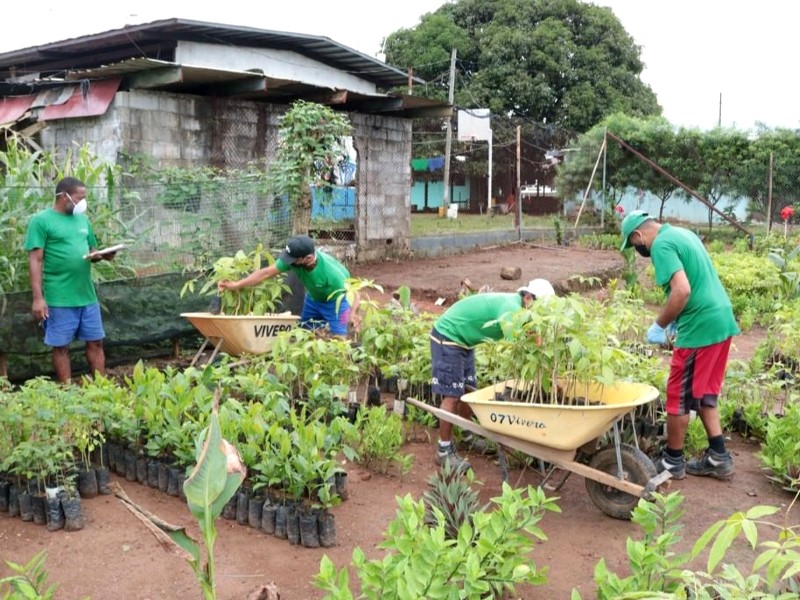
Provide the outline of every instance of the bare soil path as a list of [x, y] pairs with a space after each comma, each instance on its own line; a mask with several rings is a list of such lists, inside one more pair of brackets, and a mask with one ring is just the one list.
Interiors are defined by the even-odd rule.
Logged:
[[[47, 552], [46, 568], [51, 582], [59, 584], [56, 598], [68, 600], [90, 597], [95, 600], [195, 600], [202, 596], [190, 568], [183, 560], [161, 549], [152, 535], [112, 496], [103, 496], [83, 501], [87, 522], [83, 531], [48, 533], [45, 528], [0, 513], [0, 559], [24, 563], [41, 549]], [[395, 496], [409, 494], [418, 499], [435, 467], [432, 455], [437, 431], [431, 430], [422, 442], [408, 443], [403, 451], [415, 455], [414, 467], [403, 479], [372, 474], [355, 465], [347, 465], [349, 498], [335, 509], [338, 546], [327, 549], [306, 549], [221, 518], [216, 549], [219, 599], [224, 600], [245, 599], [250, 591], [273, 580], [277, 585], [283, 600], [308, 600], [322, 597], [311, 582], [325, 553], [339, 568], [349, 564], [356, 545], [373, 559], [383, 555], [376, 547], [396, 510]], [[540, 276], [566, 287], [572, 274], [601, 275], [623, 267], [619, 253], [519, 245], [433, 260], [376, 263], [354, 267], [353, 275], [373, 279], [387, 288], [384, 298], [402, 284], [411, 287], [414, 301], [426, 310], [443, 310], [432, 303], [439, 297], [455, 298], [465, 277], [477, 286], [487, 284], [499, 291], [512, 291], [522, 283], [498, 278], [501, 266], [520, 266], [523, 281]], [[611, 570], [626, 572], [626, 537], [639, 535], [634, 524], [605, 517], [590, 500], [581, 477], [573, 474], [557, 494], [562, 513], [545, 516], [542, 526], [550, 540], [538, 545], [534, 557], [538, 566], [550, 568], [547, 585], [519, 590], [519, 599], [567, 600], [573, 587], [579, 589], [584, 598], [594, 598], [593, 567], [602, 556]], [[735, 436], [730, 442], [738, 472], [730, 483], [691, 477], [670, 485], [685, 494], [684, 550], [688, 548], [713, 521], [761, 503], [787, 507], [792, 496], [772, 486], [758, 466], [753, 443]], [[156, 490], [115, 478], [133, 500], [172, 524], [184, 525], [192, 536], [199, 540], [199, 531], [184, 502]], [[501, 484], [499, 467], [486, 457], [470, 456], [485, 501], [499, 494]], [[761, 330], [738, 337], [734, 357], [748, 358], [763, 334]], [[511, 483], [536, 484], [541, 480], [535, 472], [511, 471]], [[0, 578], [10, 571], [0, 563]], [[746, 556], [742, 544], [734, 552]]]

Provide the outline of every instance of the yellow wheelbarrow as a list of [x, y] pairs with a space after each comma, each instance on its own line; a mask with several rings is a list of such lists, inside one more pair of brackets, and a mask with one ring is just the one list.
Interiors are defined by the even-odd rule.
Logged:
[[262, 354], [270, 351], [276, 336], [281, 332], [290, 330], [298, 324], [300, 317], [287, 313], [264, 315], [223, 315], [206, 312], [180, 313], [204, 336], [205, 340], [191, 362], [190, 367], [196, 363], [209, 344], [213, 344], [213, 351], [205, 364], [211, 364], [219, 351], [234, 356], [240, 356], [244, 354]]
[[[652, 386], [636, 383], [618, 383], [613, 385], [583, 384], [568, 386], [563, 391], [569, 400], [563, 404], [542, 404], [503, 400], [512, 392], [526, 389], [526, 383], [510, 380], [463, 395], [460, 399], [469, 404], [480, 424], [411, 398], [409, 403], [453, 424], [494, 441], [500, 445], [517, 450], [551, 465], [543, 485], [558, 467], [567, 473], [555, 489], [559, 489], [571, 472], [583, 475], [590, 498], [601, 511], [614, 518], [628, 519], [639, 498], [647, 496], [670, 478], [668, 470], [657, 475], [655, 466], [647, 455], [635, 446], [621, 442], [618, 422], [629, 412], [658, 398], [658, 390]], [[609, 430], [613, 429], [613, 444], [600, 447], [599, 438]], [[504, 467], [504, 480], [508, 476]]]

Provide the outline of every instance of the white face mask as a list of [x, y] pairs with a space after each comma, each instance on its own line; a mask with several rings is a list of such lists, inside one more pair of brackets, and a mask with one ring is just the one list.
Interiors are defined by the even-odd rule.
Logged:
[[87, 209], [87, 204], [86, 199], [82, 199], [77, 203], [75, 203], [71, 196], [67, 192], [66, 195], [67, 197], [73, 205], [73, 209], [72, 214], [77, 215], [84, 214]]
[[85, 199], [81, 199], [77, 204], [74, 204], [73, 214], [76, 215], [84, 214], [87, 209], [87, 203]]

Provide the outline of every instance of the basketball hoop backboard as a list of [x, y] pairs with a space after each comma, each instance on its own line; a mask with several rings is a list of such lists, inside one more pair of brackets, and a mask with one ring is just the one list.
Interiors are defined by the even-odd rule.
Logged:
[[458, 133], [457, 140], [462, 142], [487, 141], [491, 139], [491, 122], [489, 109], [469, 109], [458, 111]]

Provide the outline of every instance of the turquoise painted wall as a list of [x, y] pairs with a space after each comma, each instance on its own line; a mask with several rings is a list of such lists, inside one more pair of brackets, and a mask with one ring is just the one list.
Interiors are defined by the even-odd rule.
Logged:
[[[683, 197], [673, 196], [664, 205], [664, 218], [678, 220], [691, 223], [704, 224], [708, 222], [708, 207], [698, 200], [692, 197], [687, 203]], [[657, 217], [660, 209], [660, 200], [648, 192], [640, 195], [636, 190], [632, 190], [623, 195], [620, 205], [624, 208], [626, 214], [633, 210], [644, 210]], [[742, 222], [747, 218], [747, 200], [743, 198], [739, 200], [723, 197], [716, 206], [719, 210], [724, 211], [726, 207], [733, 206], [733, 213], [738, 220]], [[565, 203], [565, 212], [569, 213], [581, 205], [582, 196], [570, 202]], [[714, 212], [713, 223], [719, 223], [727, 222]]]
[[[443, 181], [431, 181], [427, 183], [428, 208], [437, 208], [443, 205], [444, 189]], [[411, 191], [411, 205], [418, 210], [422, 210], [425, 205], [425, 182], [414, 182]], [[450, 199], [452, 203], [466, 204], [469, 199], [469, 185], [453, 185], [451, 189], [451, 194]]]

